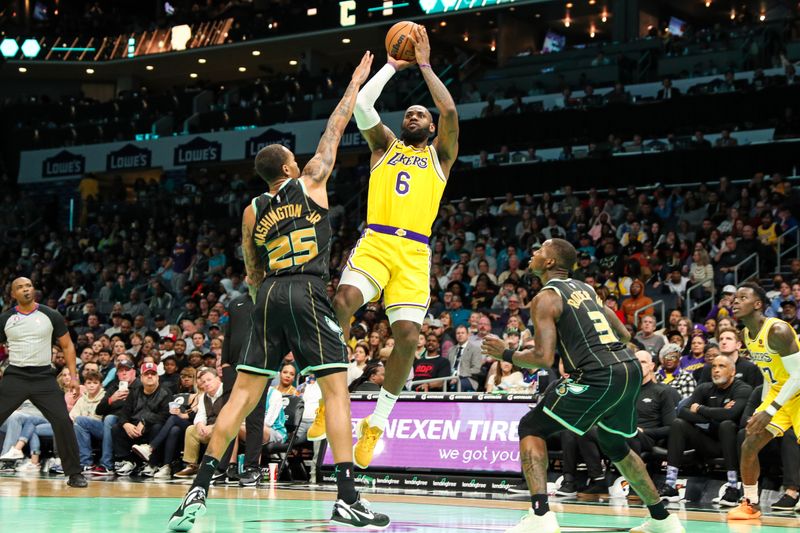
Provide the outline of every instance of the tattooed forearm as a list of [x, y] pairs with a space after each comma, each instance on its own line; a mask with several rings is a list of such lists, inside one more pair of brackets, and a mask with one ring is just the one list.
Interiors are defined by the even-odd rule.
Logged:
[[421, 71], [437, 108], [442, 113], [456, 113], [456, 105], [450, 93], [444, 84], [432, 70], [431, 68], [422, 68]]
[[437, 149], [440, 153], [440, 157], [447, 162], [456, 159], [459, 129], [457, 108], [453, 99], [445, 85], [429, 67], [422, 67], [421, 71], [436, 106], [440, 113]]
[[265, 276], [265, 268], [259, 261], [257, 252], [252, 237], [253, 230], [247, 223], [243, 221], [242, 228], [242, 248], [247, 276], [254, 284], [259, 285], [263, 280]]
[[354, 109], [359, 87], [356, 83], [351, 82], [341, 100], [329, 118], [327, 125], [318, 145], [317, 153], [304, 169], [303, 174], [318, 182], [324, 182], [328, 177], [335, 163], [336, 151], [342, 135], [352, 115]]

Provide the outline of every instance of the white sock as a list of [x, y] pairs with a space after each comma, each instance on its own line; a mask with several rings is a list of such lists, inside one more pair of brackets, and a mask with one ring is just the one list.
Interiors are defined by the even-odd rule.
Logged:
[[746, 498], [750, 501], [751, 504], [758, 504], [759, 502], [758, 484], [752, 485], [743, 484], [744, 496]]
[[370, 419], [370, 425], [378, 428], [383, 431], [390, 415], [399, 396], [390, 393], [383, 388], [381, 388], [375, 409]]

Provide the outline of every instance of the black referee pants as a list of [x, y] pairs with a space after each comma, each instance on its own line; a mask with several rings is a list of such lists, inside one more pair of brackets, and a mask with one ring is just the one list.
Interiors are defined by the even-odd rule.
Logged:
[[17, 367], [10, 364], [0, 382], [0, 425], [26, 400], [29, 400], [37, 407], [52, 426], [55, 441], [65, 475], [81, 473], [78, 445], [72, 422], [68, 413], [64, 396], [56, 381], [52, 367]]
[[711, 459], [723, 456], [726, 470], [738, 472], [739, 468], [737, 444], [737, 434], [738, 428], [735, 422], [727, 420], [720, 423], [717, 435], [700, 429], [692, 423], [682, 419], [678, 418], [672, 422], [669, 435], [667, 460], [669, 466], [678, 467], [682, 466], [684, 450], [695, 449], [696, 453], [705, 459]]
[[[264, 420], [266, 412], [266, 399], [269, 389], [268, 385], [264, 390], [261, 398], [253, 410], [245, 419], [246, 434], [245, 445], [245, 466], [260, 469], [261, 456], [263, 445], [263, 440]], [[233, 367], [227, 367], [223, 369], [223, 385], [227, 390], [231, 390], [235, 382], [237, 373]], [[230, 462], [234, 442], [232, 441], [228, 448], [222, 457], [219, 462], [219, 469], [224, 470]]]

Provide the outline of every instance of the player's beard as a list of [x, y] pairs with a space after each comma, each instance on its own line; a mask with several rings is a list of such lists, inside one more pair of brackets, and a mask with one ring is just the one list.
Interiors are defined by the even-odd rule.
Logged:
[[407, 129], [403, 128], [401, 131], [401, 140], [406, 144], [418, 144], [422, 142], [427, 140], [429, 136], [429, 132], [423, 128], [419, 128], [415, 131], [411, 131]]

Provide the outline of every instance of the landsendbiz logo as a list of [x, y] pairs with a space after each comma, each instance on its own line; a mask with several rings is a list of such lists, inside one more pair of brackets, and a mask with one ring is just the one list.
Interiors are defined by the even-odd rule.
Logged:
[[443, 478], [441, 479], [432, 481], [432, 485], [435, 487], [448, 488], [457, 486], [457, 482], [449, 481], [448, 478]]

